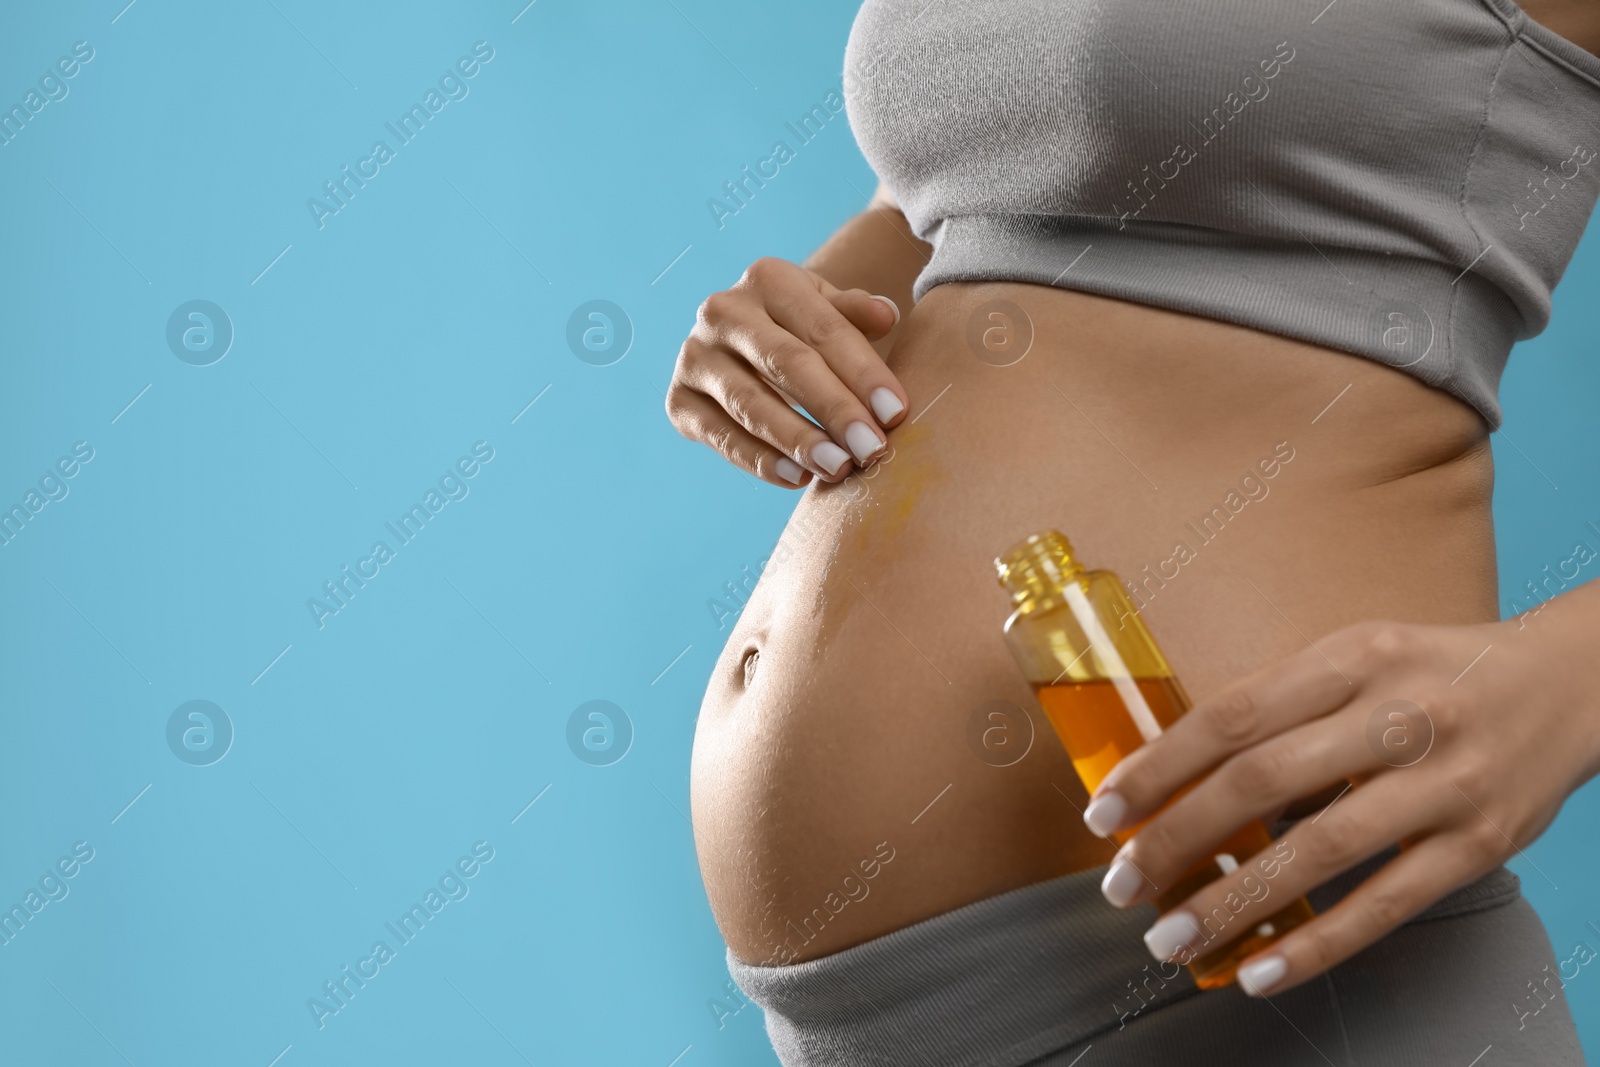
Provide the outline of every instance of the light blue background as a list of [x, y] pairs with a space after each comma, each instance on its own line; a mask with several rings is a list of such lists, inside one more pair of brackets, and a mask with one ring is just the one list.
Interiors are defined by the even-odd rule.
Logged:
[[[719, 1023], [709, 1004], [728, 980], [686, 823], [688, 759], [699, 696], [722, 639], [705, 602], [769, 550], [793, 501], [674, 435], [660, 396], [697, 304], [762, 254], [801, 258], [865, 199], [874, 182], [841, 115], [720, 231], [705, 202], [838, 84], [851, 2], [756, 6], [719, 0], [548, 0], [444, 5], [113, 1], [10, 7], [0, 19], [0, 103], [10, 106], [79, 39], [96, 55], [0, 154], [0, 506], [10, 507], [79, 439], [96, 455], [0, 554], [5, 639], [0, 654], [0, 905], [10, 906], [80, 839], [96, 856], [0, 955], [0, 1030], [8, 1061], [83, 1065], [400, 1063], [742, 1065], [774, 1062], [754, 1006]], [[1558, 295], [1554, 327], [1516, 352], [1504, 389], [1509, 438], [1496, 436], [1500, 560], [1506, 596], [1600, 524], [1595, 425], [1600, 238], [1590, 234]], [[1563, 950], [1600, 922], [1592, 787], [1515, 868]], [[319, 1032], [305, 1004], [480, 839], [496, 851], [469, 887]], [[495, 58], [321, 230], [305, 202], [376, 139], [480, 39]], [[305, 603], [370, 545], [480, 439], [495, 458], [320, 631]], [[209, 768], [180, 763], [164, 740], [171, 711], [193, 698], [221, 704], [238, 731], [231, 752]], [[636, 334], [626, 358], [606, 368], [580, 363], [564, 342], [569, 312], [597, 297], [625, 307]], [[606, 768], [580, 763], [564, 741], [568, 714], [592, 698], [624, 707], [637, 732], [627, 757]], [[172, 310], [199, 297], [226, 308], [237, 333], [229, 354], [208, 368], [178, 361], [163, 337]], [[1567, 989], [1590, 1048], [1600, 1047], [1600, 980], [1586, 974]]]

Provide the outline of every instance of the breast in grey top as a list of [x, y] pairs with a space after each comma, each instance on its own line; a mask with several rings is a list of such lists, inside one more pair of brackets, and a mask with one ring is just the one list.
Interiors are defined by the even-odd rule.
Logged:
[[1600, 59], [1533, 22], [1510, 0], [1334, 0], [1188, 0], [865, 0], [847, 47], [844, 88], [850, 119], [862, 149], [935, 254], [915, 285], [917, 298], [947, 280], [1011, 280], [1067, 287], [1224, 320], [1370, 357], [1452, 393], [1499, 426], [1498, 383], [1511, 345], [1547, 325], [1553, 289], [1571, 257], [1600, 191]]

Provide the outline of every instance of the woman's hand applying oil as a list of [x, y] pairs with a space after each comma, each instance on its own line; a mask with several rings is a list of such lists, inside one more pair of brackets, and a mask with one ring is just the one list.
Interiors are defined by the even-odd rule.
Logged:
[[[1299, 822], [1279, 841], [1272, 892], [1291, 900], [1397, 842], [1404, 850], [1333, 908], [1245, 962], [1238, 971], [1240, 986], [1253, 995], [1273, 994], [1303, 982], [1352, 956], [1450, 892], [1481, 877], [1527, 846], [1550, 824], [1567, 796], [1600, 770], [1600, 664], [1593, 651], [1600, 628], [1600, 584], [1593, 583], [1547, 602], [1538, 612], [1488, 625], [1445, 627], [1379, 622], [1348, 627], [1197, 704], [1188, 715], [1118, 764], [1093, 795], [1084, 819], [1100, 835], [1139, 824], [1190, 781], [1205, 780], [1147, 823], [1115, 857], [1102, 890], [1117, 907], [1152, 899], [1238, 827], [1326, 787], [1354, 783], [1317, 814]], [[1161, 918], [1144, 937], [1153, 955], [1164, 961], [1205, 940], [1204, 918], [1256, 907], [1261, 888], [1248, 862]]]
[[906, 392], [870, 343], [886, 336], [900, 321], [900, 310], [890, 298], [833, 286], [818, 273], [779, 259], [763, 258], [752, 265], [734, 288], [711, 295], [700, 307], [696, 325], [682, 347], [666, 397], [668, 417], [683, 436], [706, 443], [732, 463], [776, 486], [799, 489], [816, 478], [832, 484], [873, 463], [886, 450], [886, 430], [901, 423], [906, 411]]

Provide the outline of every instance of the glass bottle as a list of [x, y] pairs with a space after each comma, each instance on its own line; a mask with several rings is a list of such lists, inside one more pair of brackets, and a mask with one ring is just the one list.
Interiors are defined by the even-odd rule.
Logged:
[[[1171, 726], [1192, 704], [1114, 572], [1084, 569], [1065, 536], [1052, 530], [1030, 536], [995, 560], [1001, 584], [1011, 593], [1014, 610], [1004, 626], [1007, 643], [1082, 780], [1091, 793], [1121, 759]], [[1276, 855], [1262, 859], [1237, 912], [1225, 906], [1197, 919], [1203, 931], [1196, 944], [1173, 959], [1187, 965], [1197, 985], [1205, 990], [1234, 983], [1237, 965], [1315, 916], [1303, 896], [1264, 911], [1272, 892], [1271, 879], [1286, 859]], [[1157, 906], [1164, 915], [1205, 885], [1250, 863], [1274, 843], [1265, 826], [1257, 820], [1240, 829], [1157, 898]], [[1119, 845], [1128, 842], [1145, 823], [1112, 834]], [[1169, 800], [1169, 805], [1198, 783], [1191, 783]]]

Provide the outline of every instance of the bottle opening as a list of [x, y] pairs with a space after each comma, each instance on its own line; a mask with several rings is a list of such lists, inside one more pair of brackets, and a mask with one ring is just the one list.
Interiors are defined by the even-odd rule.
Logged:
[[1012, 593], [1013, 601], [1019, 605], [1028, 600], [1047, 599], [1059, 594], [1066, 584], [1085, 569], [1074, 555], [1072, 546], [1064, 535], [1054, 530], [1046, 530], [1032, 535], [1011, 547], [995, 560], [1000, 584]]

